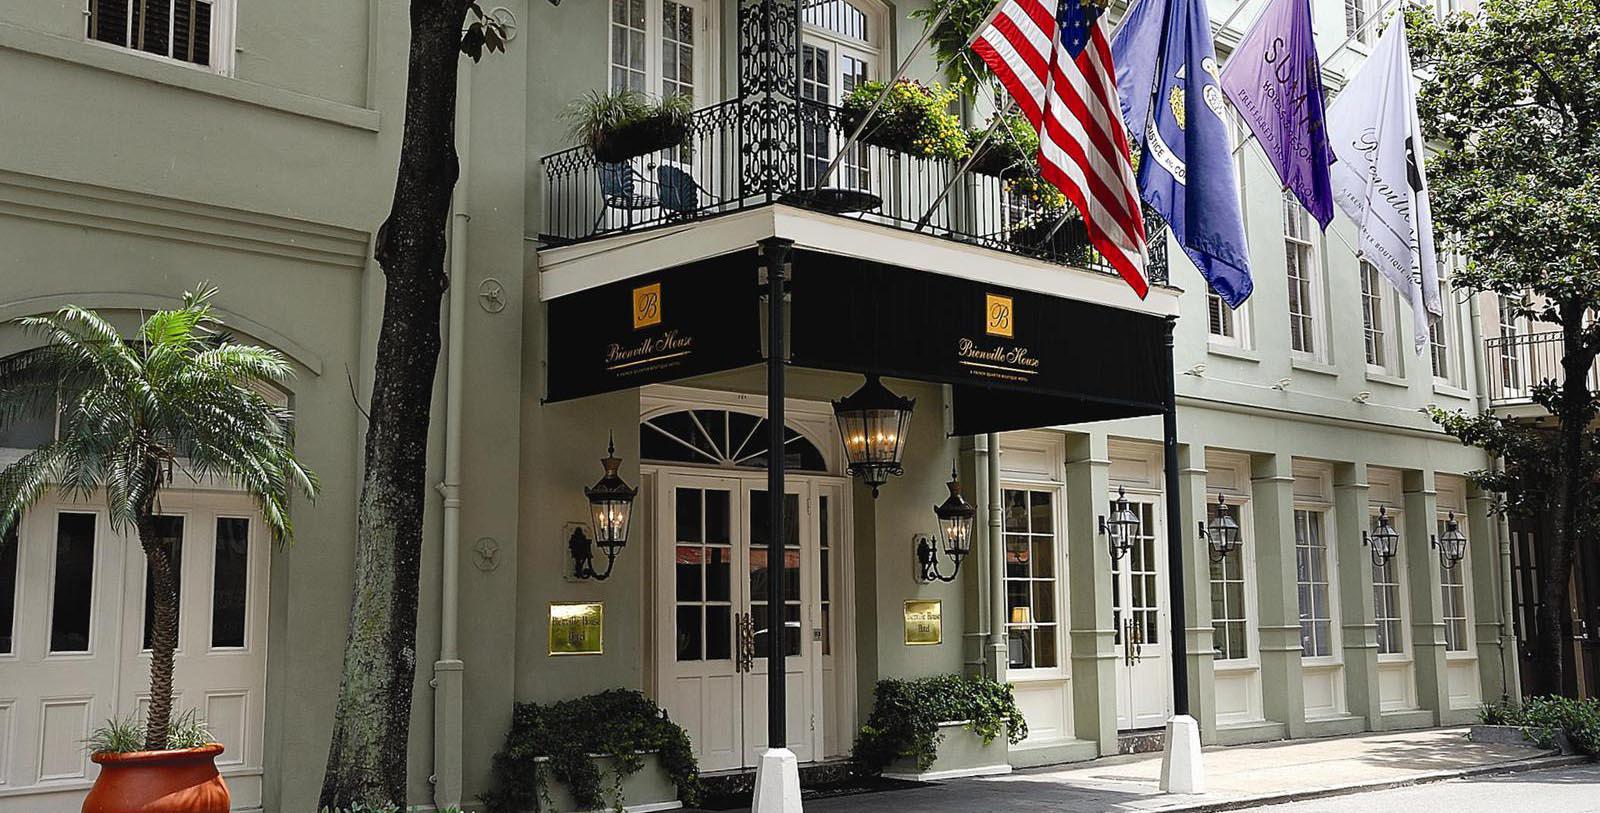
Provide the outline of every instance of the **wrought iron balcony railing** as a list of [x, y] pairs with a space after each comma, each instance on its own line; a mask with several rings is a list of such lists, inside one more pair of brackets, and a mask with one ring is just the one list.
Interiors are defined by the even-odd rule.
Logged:
[[[857, 144], [826, 179], [821, 178], [848, 135], [845, 113], [840, 108], [812, 101], [789, 102], [797, 112], [792, 122], [757, 136], [745, 132], [751, 121], [735, 99], [695, 111], [683, 142], [614, 164], [599, 161], [588, 147], [574, 147], [542, 158], [546, 231], [540, 236], [548, 244], [567, 244], [705, 218], [779, 202], [831, 214], [1109, 274], [1114, 271], [1090, 246], [1081, 220], [1044, 200], [1035, 169], [1026, 165], [1007, 169], [998, 175], [969, 171], [957, 179], [961, 164], [944, 158], [926, 158], [878, 145]], [[1150, 277], [1159, 284], [1168, 280], [1164, 225], [1147, 209], [1147, 228], [1151, 235]]]
[[[1563, 379], [1564, 338], [1559, 330], [1536, 333], [1485, 338], [1489, 402], [1491, 407], [1508, 406], [1532, 403], [1534, 388], [1546, 380], [1558, 382]], [[1590, 390], [1600, 389], [1600, 366], [1590, 368], [1587, 379]]]

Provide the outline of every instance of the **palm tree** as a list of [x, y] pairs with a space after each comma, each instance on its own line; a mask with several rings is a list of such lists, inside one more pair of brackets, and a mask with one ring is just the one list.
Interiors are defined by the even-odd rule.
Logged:
[[149, 700], [145, 750], [164, 750], [171, 713], [178, 602], [174, 562], [157, 529], [161, 490], [172, 483], [174, 467], [194, 478], [224, 478], [252, 495], [275, 543], [286, 544], [294, 537], [287, 505], [292, 487], [314, 498], [318, 488], [316, 476], [297, 461], [292, 448], [292, 414], [263, 397], [260, 387], [289, 380], [293, 371], [284, 356], [271, 350], [236, 343], [224, 333], [209, 304], [218, 290], [205, 284], [183, 296], [182, 308], [154, 312], [128, 340], [102, 316], [70, 305], [51, 315], [16, 320], [24, 329], [43, 336], [45, 344], [0, 361], [0, 427], [28, 416], [58, 416], [58, 436], [0, 472], [0, 534], [7, 530], [52, 487], [79, 500], [102, 494], [113, 529], [135, 531], [150, 565], [153, 614]]

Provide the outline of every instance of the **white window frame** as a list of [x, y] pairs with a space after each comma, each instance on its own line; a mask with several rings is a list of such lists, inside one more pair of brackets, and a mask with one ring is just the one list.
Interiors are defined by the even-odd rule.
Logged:
[[1345, 36], [1362, 45], [1370, 45], [1374, 37], [1372, 19], [1374, 12], [1373, 3], [1369, 0], [1344, 0]]
[[[1469, 540], [1464, 557], [1454, 568], [1444, 568], [1442, 562], [1434, 563], [1440, 568], [1441, 586], [1441, 618], [1444, 624], [1444, 640], [1446, 656], [1451, 659], [1472, 659], [1476, 657], [1476, 646], [1472, 615], [1472, 580], [1470, 574], [1471, 545]], [[1459, 617], [1448, 615], [1449, 605], [1445, 600], [1445, 596], [1451, 589], [1460, 589]], [[1450, 645], [1450, 622], [1460, 621], [1463, 632], [1462, 646], [1454, 649]], [[1449, 514], [1441, 511], [1436, 518], [1436, 532], [1442, 537]], [[1459, 521], [1465, 518], [1458, 514], [1455, 519]], [[1463, 533], [1467, 523], [1462, 522]]]
[[[1340, 628], [1336, 584], [1337, 564], [1334, 557], [1333, 530], [1330, 526], [1330, 511], [1327, 505], [1296, 502], [1293, 512], [1298, 526], [1298, 514], [1305, 513], [1318, 518], [1325, 582], [1321, 583], [1326, 592], [1327, 619], [1312, 616], [1313, 622], [1324, 621], [1328, 622], [1327, 654], [1305, 654], [1302, 647], [1301, 663], [1316, 666], [1336, 666], [1340, 664]], [[1300, 544], [1297, 536], [1292, 542], [1298, 559]], [[1297, 593], [1301, 583], [1297, 569]], [[1314, 582], [1304, 582], [1304, 584], [1317, 584]]]
[[[1065, 616], [1067, 610], [1065, 589], [1067, 578], [1065, 523], [1065, 494], [1063, 486], [1057, 482], [1009, 478], [1002, 478], [1002, 506], [1006, 505], [1004, 497], [1006, 491], [1039, 492], [1049, 493], [1052, 502], [1053, 576], [1049, 579], [1053, 584], [1052, 598], [1055, 603], [1055, 622], [1045, 622], [1054, 626], [1056, 666], [1020, 668], [1008, 666], [1007, 675], [1014, 680], [1050, 679], [1063, 677], [1069, 672], [1066, 630], [1070, 622]], [[1011, 629], [1025, 626], [1036, 631], [1040, 625], [1035, 619], [1025, 624], [1013, 624], [1009, 616], [1010, 611], [1008, 599], [1008, 616], [1004, 621], [1008, 642]], [[1030, 560], [1030, 586], [1045, 579], [1034, 576]], [[1008, 535], [1002, 518], [1002, 545]], [[1006, 575], [1003, 579], [1007, 586], [1009, 600], [1009, 583], [1016, 580]], [[1033, 605], [1034, 593], [1030, 592], [1030, 611]], [[1030, 559], [1032, 534], [1030, 525]]]
[[[1460, 387], [1462, 367], [1457, 351], [1460, 345], [1457, 329], [1459, 324], [1457, 303], [1449, 277], [1440, 280], [1440, 291], [1443, 311], [1441, 315], [1429, 317], [1429, 367], [1436, 385]], [[1439, 368], [1442, 361], [1444, 367], [1442, 376]]]
[[[696, 31], [697, 40], [694, 44], [694, 88], [692, 103], [697, 109], [712, 104], [720, 96], [720, 75], [717, 69], [720, 32], [720, 0], [669, 0], [680, 5], [690, 6], [698, 16]], [[665, 34], [662, 18], [665, 0], [642, 0], [644, 7], [644, 92], [652, 98], [661, 98], [664, 80], [662, 68]], [[615, 90], [612, 78], [613, 69], [620, 66], [615, 60], [613, 29], [619, 24], [614, 15], [616, 2], [608, 2], [604, 45], [607, 57], [601, 86]]]
[[[1249, 500], [1237, 494], [1222, 492], [1209, 492], [1207, 502], [1207, 522], [1209, 526], [1213, 512], [1217, 510], [1216, 497], [1218, 493], [1226, 493], [1229, 507], [1239, 526], [1240, 547], [1224, 560], [1238, 568], [1238, 581], [1242, 586], [1240, 615], [1219, 620], [1213, 613], [1213, 641], [1218, 634], [1217, 624], [1227, 622], [1242, 623], [1244, 631], [1244, 653], [1242, 657], [1213, 657], [1216, 667], [1223, 670], [1257, 665], [1258, 647], [1255, 614], [1257, 610], [1254, 593], [1254, 569]], [[1208, 584], [1213, 591], [1220, 582], [1214, 578], [1214, 562], [1208, 568]]]
[[[1408, 575], [1404, 553], [1405, 547], [1403, 535], [1404, 522], [1402, 513], [1391, 506], [1385, 506], [1391, 527], [1403, 537], [1396, 540], [1397, 547], [1395, 556], [1387, 560], [1381, 570], [1391, 581], [1379, 582], [1380, 568], [1370, 562], [1374, 597], [1374, 622], [1380, 629], [1385, 621], [1398, 627], [1399, 641], [1390, 641], [1390, 649], [1386, 652], [1380, 645], [1377, 651], [1379, 661], [1387, 662], [1405, 661], [1410, 659], [1410, 628], [1408, 622], [1409, 599], [1407, 587]], [[1381, 586], [1386, 589], [1392, 589], [1394, 601], [1393, 615], [1379, 615], [1378, 591]], [[1368, 533], [1375, 531], [1378, 515], [1377, 507], [1370, 507], [1368, 519]]]
[[1361, 286], [1364, 350], [1367, 373], [1381, 375], [1396, 375], [1398, 369], [1396, 344], [1400, 320], [1394, 316], [1397, 312], [1394, 304], [1387, 296], [1388, 282], [1375, 265], [1361, 259], [1358, 263]]
[[[209, 49], [210, 65], [203, 65], [169, 56], [144, 51], [129, 45], [107, 42], [93, 37], [89, 27], [91, 20], [90, 0], [86, 0], [83, 10], [83, 36], [85, 41], [93, 45], [141, 57], [184, 66], [197, 70], [228, 76], [234, 76], [237, 7], [237, 0], [212, 0], [211, 39]], [[128, 0], [130, 6], [140, 0]], [[131, 12], [127, 24], [131, 26]]]
[[[1293, 254], [1299, 254], [1305, 260], [1298, 266], [1303, 270], [1305, 291], [1300, 312], [1293, 311], [1288, 295], [1285, 300], [1290, 331], [1290, 351], [1292, 357], [1321, 362], [1327, 358], [1328, 333], [1326, 323], [1322, 285], [1323, 276], [1315, 233], [1310, 226], [1310, 217], [1292, 193], [1285, 192], [1282, 201], [1283, 223], [1283, 242], [1286, 254], [1286, 287], [1298, 284], [1287, 272], [1295, 265], [1292, 258]], [[1308, 321], [1308, 328], [1305, 334], [1313, 345], [1309, 350], [1295, 347], [1296, 323], [1299, 318]]]

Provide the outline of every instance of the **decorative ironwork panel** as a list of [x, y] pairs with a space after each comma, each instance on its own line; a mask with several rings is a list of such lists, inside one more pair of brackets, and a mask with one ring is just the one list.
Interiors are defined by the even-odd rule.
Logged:
[[797, 107], [799, 96], [800, 10], [801, 0], [740, 0], [738, 19], [740, 162], [741, 198], [760, 194], [771, 198], [795, 188], [799, 166], [799, 125]]

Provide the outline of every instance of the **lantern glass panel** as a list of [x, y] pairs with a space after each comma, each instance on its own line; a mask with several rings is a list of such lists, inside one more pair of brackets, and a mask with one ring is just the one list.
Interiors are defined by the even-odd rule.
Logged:
[[600, 499], [591, 501], [592, 523], [596, 543], [603, 546], [621, 547], [626, 544], [631, 516], [631, 501], [616, 499]]

